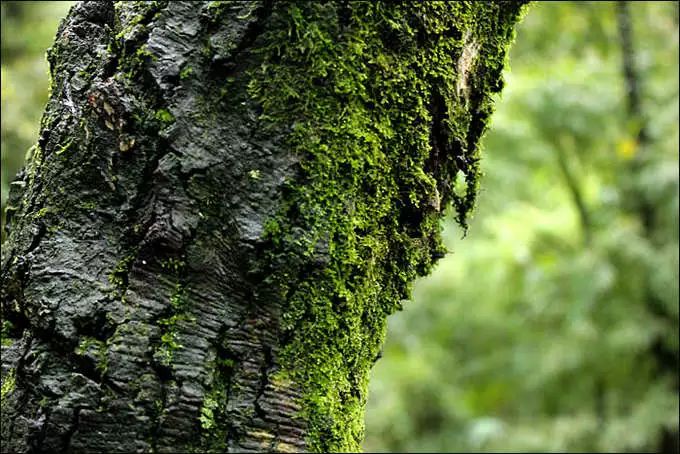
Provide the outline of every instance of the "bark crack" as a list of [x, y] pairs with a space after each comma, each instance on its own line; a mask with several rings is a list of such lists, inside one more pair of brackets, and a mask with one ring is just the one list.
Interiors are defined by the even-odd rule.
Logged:
[[258, 387], [256, 396], [254, 403], [255, 414], [261, 419], [266, 422], [267, 420], [267, 415], [260, 403], [260, 399], [264, 396], [265, 390], [269, 381], [269, 371], [274, 365], [271, 347], [263, 344], [262, 347], [264, 354], [264, 360], [260, 368], [259, 386]]
[[78, 430], [80, 413], [81, 409], [79, 406], [74, 406], [73, 412], [70, 426], [62, 438], [63, 442], [62, 448], [62, 452], [66, 453], [70, 451], [70, 447], [73, 436]]

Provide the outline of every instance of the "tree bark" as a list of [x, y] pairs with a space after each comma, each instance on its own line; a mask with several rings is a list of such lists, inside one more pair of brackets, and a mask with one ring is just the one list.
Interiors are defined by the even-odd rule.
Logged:
[[501, 71], [522, 3], [436, 2], [401, 4], [375, 2], [262, 2], [82, 2], [71, 8], [48, 55], [52, 75], [51, 95], [42, 120], [40, 137], [25, 170], [14, 183], [8, 204], [8, 238], [2, 249], [2, 450], [12, 452], [356, 451], [363, 437], [363, 414], [369, 370], [379, 355], [388, 316], [407, 298], [414, 277], [425, 274], [443, 253], [438, 222], [451, 201], [463, 226], [476, 194], [478, 143], [493, 107], [491, 96], [502, 89]]

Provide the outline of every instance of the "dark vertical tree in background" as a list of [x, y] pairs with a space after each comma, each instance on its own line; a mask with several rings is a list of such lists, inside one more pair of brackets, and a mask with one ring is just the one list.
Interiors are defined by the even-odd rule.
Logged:
[[[631, 200], [630, 209], [639, 220], [644, 235], [654, 249], [661, 248], [664, 238], [663, 231], [659, 232], [658, 221], [662, 216], [656, 212], [660, 209], [649, 196], [640, 182], [640, 176], [653, 161], [649, 154], [652, 139], [648, 131], [647, 119], [643, 111], [642, 100], [643, 81], [641, 79], [636, 60], [636, 50], [629, 2], [623, 1], [616, 4], [617, 12], [617, 22], [622, 53], [622, 70], [626, 93], [627, 114], [632, 134], [639, 151], [629, 167], [632, 182], [638, 182], [627, 189]], [[678, 375], [680, 371], [680, 354], [676, 344], [669, 343], [660, 333], [654, 340], [651, 353], [655, 360], [658, 374], [670, 381], [677, 392], [680, 392], [680, 384]], [[651, 313], [665, 326], [677, 325], [672, 309], [666, 306], [651, 284], [651, 277], [647, 277], [645, 299]], [[663, 429], [657, 448], [658, 452], [667, 453], [678, 453], [680, 444], [680, 436], [676, 427], [675, 429]]]
[[416, 276], [426, 274], [442, 252], [438, 222], [451, 202], [462, 225], [476, 195], [478, 144], [492, 109], [491, 96], [502, 89], [501, 71], [521, 2], [430, 2], [402, 4], [375, 2], [84, 2], [76, 5], [61, 25], [48, 56], [51, 70], [51, 95], [42, 120], [40, 136], [25, 170], [12, 185], [7, 211], [8, 238], [2, 249], [2, 318], [6, 323], [2, 352], [2, 446], [7, 451], [120, 452], [357, 450], [361, 441], [368, 374], [380, 351], [388, 315], [399, 308]]

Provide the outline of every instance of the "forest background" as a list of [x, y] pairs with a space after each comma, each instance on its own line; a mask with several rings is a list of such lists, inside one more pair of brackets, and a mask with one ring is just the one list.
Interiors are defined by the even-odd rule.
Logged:
[[[536, 2], [518, 28], [505, 76], [506, 85], [484, 142], [481, 193], [466, 238], [450, 217], [443, 230], [450, 253], [440, 261], [432, 275], [417, 282], [413, 296], [403, 311], [391, 317], [384, 355], [373, 370], [367, 414], [366, 451], [588, 451], [655, 450], [678, 432], [678, 231], [679, 227], [678, 124], [678, 2]], [[2, 125], [2, 213], [11, 183], [27, 151], [35, 142], [49, 88], [45, 50], [51, 45], [59, 22], [73, 2], [2, 2]], [[631, 108], [631, 80], [639, 94], [639, 106]]]

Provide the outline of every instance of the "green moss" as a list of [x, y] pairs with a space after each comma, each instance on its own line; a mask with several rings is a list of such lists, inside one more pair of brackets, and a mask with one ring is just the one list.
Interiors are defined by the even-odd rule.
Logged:
[[202, 429], [202, 436], [195, 452], [227, 452], [226, 442], [230, 428], [226, 423], [230, 420], [227, 411], [228, 396], [232, 386], [231, 379], [236, 363], [232, 358], [223, 357], [224, 352], [218, 352], [212, 368], [213, 374], [203, 401], [199, 417], [199, 422]]
[[43, 207], [33, 214], [33, 218], [35, 219], [39, 219], [46, 216], [46, 215], [52, 211], [50, 207]]
[[[441, 208], [453, 202], [459, 222], [465, 227], [476, 196], [478, 181], [478, 142], [492, 108], [491, 94], [500, 90], [499, 77], [516, 14], [499, 21], [507, 4], [428, 2], [399, 5], [376, 2], [353, 3], [346, 9], [336, 2], [293, 4], [276, 2], [257, 51], [264, 63], [250, 75], [249, 94], [263, 109], [261, 120], [272, 130], [288, 130], [287, 148], [300, 159], [300, 176], [288, 184], [283, 209], [266, 224], [265, 232], [273, 247], [264, 263], [275, 264], [271, 279], [277, 283], [286, 302], [280, 325], [289, 340], [280, 355], [282, 366], [303, 391], [303, 418], [309, 423], [308, 447], [313, 451], [357, 451], [363, 438], [363, 417], [369, 373], [384, 338], [387, 315], [400, 308], [400, 302], [409, 297], [411, 284], [417, 276], [427, 274], [444, 249], [440, 237]], [[465, 181], [451, 186], [457, 174]]]
[[90, 337], [84, 337], [75, 350], [76, 355], [92, 358], [96, 360], [96, 369], [102, 375], [106, 374], [108, 367], [108, 356], [106, 343]]
[[117, 290], [123, 291], [127, 285], [128, 281], [128, 275], [133, 262], [137, 254], [133, 253], [127, 255], [117, 263], [113, 270], [109, 273], [108, 278], [109, 282], [115, 286]]
[[172, 271], [176, 275], [184, 269], [185, 263], [184, 259], [173, 258], [164, 259], [161, 263], [161, 267], [165, 270]]
[[13, 327], [12, 323], [7, 320], [2, 320], [2, 326], [0, 330], [0, 345], [5, 346], [9, 346], [13, 343], [10, 333]]
[[166, 366], [171, 364], [174, 352], [184, 346], [177, 341], [177, 333], [173, 330], [176, 319], [171, 320], [165, 319], [158, 322], [162, 325], [165, 324], [169, 330], [163, 333], [161, 337], [161, 345], [157, 352], [156, 359], [160, 359], [160, 362]]
[[56, 155], [60, 155], [67, 151], [71, 146], [73, 142], [73, 140], [72, 139], [62, 146], [56, 151]]
[[94, 201], [86, 201], [78, 204], [79, 207], [86, 210], [92, 210], [96, 209], [97, 205], [98, 204]]
[[175, 121], [175, 118], [168, 110], [164, 109], [160, 109], [155, 112], [155, 118], [163, 123], [168, 124], [169, 124]]
[[[117, 40], [124, 39], [135, 27], [137, 25], [143, 22], [145, 17], [144, 14], [137, 14], [129, 20], [125, 28], [116, 34], [115, 39]], [[117, 11], [116, 18], [120, 17], [120, 12]], [[118, 4], [115, 9], [120, 10], [120, 6]]]
[[186, 66], [180, 71], [179, 76], [181, 80], [183, 80], [187, 79], [192, 73], [193, 75], [193, 68], [189, 66]]
[[1, 387], [0, 388], [0, 400], [4, 400], [15, 388], [16, 382], [15, 369], [13, 368], [8, 371], [8, 372], [3, 378]]
[[179, 335], [177, 331], [177, 325], [179, 321], [190, 320], [187, 310], [187, 303], [185, 295], [185, 289], [182, 284], [177, 283], [172, 292], [169, 299], [170, 304], [169, 311], [171, 315], [157, 320], [161, 330], [160, 344], [154, 355], [156, 359], [162, 364], [169, 366], [172, 362], [175, 351], [184, 347], [179, 341]]
[[158, 59], [145, 45], [140, 46], [133, 52], [127, 53], [124, 46], [116, 41], [112, 41], [109, 52], [120, 56], [120, 71], [127, 79], [134, 80], [142, 75], [145, 68], [150, 61]]
[[218, 407], [218, 403], [216, 399], [211, 396], [207, 396], [204, 400], [201, 410], [201, 413], [199, 419], [201, 423], [201, 427], [204, 429], [211, 429], [215, 427], [214, 412]]

